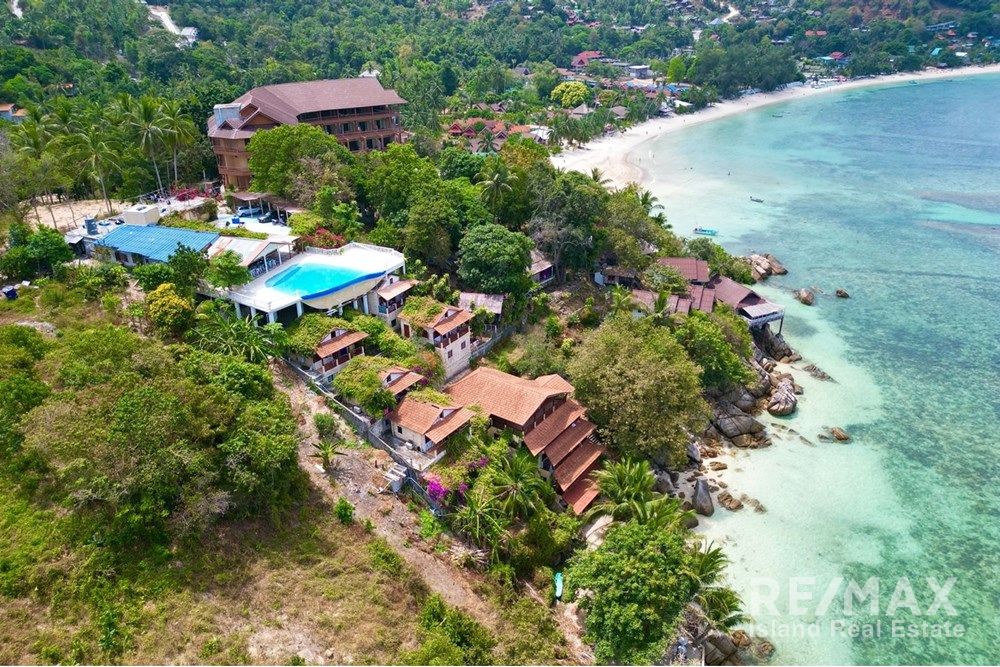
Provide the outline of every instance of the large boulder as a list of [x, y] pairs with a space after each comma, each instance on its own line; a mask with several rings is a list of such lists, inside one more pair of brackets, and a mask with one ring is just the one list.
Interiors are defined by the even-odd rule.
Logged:
[[692, 441], [688, 443], [687, 448], [687, 455], [689, 459], [692, 463], [699, 464], [702, 462], [702, 457], [697, 443]]
[[768, 371], [763, 364], [752, 357], [749, 360], [749, 364], [756, 376], [756, 381], [749, 384], [746, 389], [753, 398], [759, 399], [765, 396], [770, 390], [771, 386], [770, 375]]
[[835, 292], [836, 297], [844, 299], [850, 298], [849, 293], [845, 290], [841, 288], [837, 288]]
[[840, 427], [833, 427], [829, 429], [832, 436], [838, 441], [845, 442], [851, 439], [850, 435]]
[[666, 495], [668, 495], [676, 492], [676, 487], [669, 473], [665, 471], [658, 471], [654, 473], [654, 489], [659, 493]]
[[695, 512], [704, 516], [713, 516], [715, 508], [707, 482], [703, 479], [698, 479], [695, 483], [691, 504]]
[[733, 404], [726, 401], [719, 401], [714, 411], [712, 422], [719, 432], [730, 439], [743, 435], [763, 433], [764, 425]]
[[753, 329], [754, 340], [760, 350], [773, 359], [779, 359], [790, 357], [795, 354], [793, 349], [790, 347], [781, 334], [776, 334], [772, 332], [769, 326], [765, 326]]
[[738, 386], [724, 394], [721, 399], [734, 405], [744, 411], [750, 411], [755, 407], [757, 399], [747, 388]]
[[771, 396], [768, 402], [767, 409], [770, 414], [777, 416], [785, 416], [794, 412], [797, 404], [797, 400], [794, 383], [790, 378], [786, 377], [781, 379]]
[[800, 288], [794, 292], [794, 297], [803, 304], [809, 306], [813, 305], [815, 300], [815, 295], [810, 289]]

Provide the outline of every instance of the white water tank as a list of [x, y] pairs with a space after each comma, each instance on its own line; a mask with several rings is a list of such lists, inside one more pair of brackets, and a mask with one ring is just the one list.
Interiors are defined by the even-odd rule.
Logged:
[[156, 224], [160, 218], [160, 212], [158, 207], [154, 205], [137, 204], [121, 212], [119, 216], [126, 224], [147, 226]]

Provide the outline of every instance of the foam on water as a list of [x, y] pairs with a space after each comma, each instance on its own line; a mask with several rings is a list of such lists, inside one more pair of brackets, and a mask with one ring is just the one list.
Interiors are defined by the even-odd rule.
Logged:
[[[785, 334], [796, 349], [836, 380], [826, 383], [796, 371], [804, 392], [796, 415], [777, 421], [797, 434], [774, 430], [777, 442], [770, 449], [733, 453], [724, 477], [731, 489], [762, 501], [767, 513], [718, 511], [705, 525], [709, 537], [728, 546], [733, 584], [752, 602], [755, 577], [772, 577], [783, 587], [777, 614], [754, 608], [757, 627], [766, 629], [772, 622], [819, 623], [844, 617], [836, 603], [825, 616], [792, 614], [786, 592], [791, 577], [813, 577], [817, 598], [832, 578], [845, 575], [861, 583], [876, 575], [883, 583], [881, 615], [870, 619], [891, 623], [884, 610], [899, 577], [908, 576], [924, 609], [933, 597], [923, 579], [958, 577], [950, 598], [959, 615], [925, 619], [899, 612], [895, 619], [957, 621], [967, 626], [964, 638], [889, 637], [849, 638], [822, 629], [818, 637], [776, 637], [778, 663], [997, 663], [1000, 531], [997, 418], [1000, 414], [1000, 219], [995, 202], [1000, 201], [1000, 77], [988, 76], [821, 96], [697, 126], [635, 151], [629, 158], [650, 174], [646, 185], [660, 198], [674, 227], [683, 234], [700, 225], [720, 229], [719, 241], [733, 251], [761, 250], [775, 253], [792, 272], [760, 288], [767, 297], [787, 305]], [[845, 427], [854, 437], [850, 444], [822, 443], [814, 437], [827, 425]], [[790, 297], [791, 289], [805, 286], [820, 288], [816, 307], [801, 306]], [[849, 301], [832, 297], [838, 286], [851, 292]]]

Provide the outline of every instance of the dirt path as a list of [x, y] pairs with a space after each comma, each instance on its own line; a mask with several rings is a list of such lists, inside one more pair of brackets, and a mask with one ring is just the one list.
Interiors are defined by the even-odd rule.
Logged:
[[393, 546], [415, 571], [419, 573], [432, 591], [440, 594], [446, 602], [469, 613], [486, 626], [495, 630], [500, 622], [495, 609], [475, 592], [475, 576], [455, 565], [444, 555], [436, 554], [419, 536], [414, 516], [397, 496], [388, 492], [380, 493], [387, 484], [381, 474], [393, 463], [388, 454], [367, 446], [346, 449], [344, 457], [338, 457], [339, 468], [331, 478], [323, 472], [313, 454], [313, 444], [319, 440], [312, 418], [318, 411], [332, 414], [341, 423], [341, 433], [354, 438], [348, 426], [326, 407], [322, 398], [313, 392], [292, 372], [281, 363], [273, 367], [276, 387], [288, 394], [302, 432], [307, 436], [300, 441], [299, 454], [300, 464], [308, 473], [314, 485], [334, 501], [343, 495], [355, 506], [355, 519], [361, 521], [370, 520], [375, 527], [375, 532]]

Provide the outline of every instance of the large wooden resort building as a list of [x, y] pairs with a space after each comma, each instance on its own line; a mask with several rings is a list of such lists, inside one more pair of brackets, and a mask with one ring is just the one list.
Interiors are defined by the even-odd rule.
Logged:
[[364, 77], [352, 79], [322, 80], [271, 85], [254, 88], [230, 103], [216, 105], [207, 122], [207, 128], [217, 160], [219, 172], [226, 189], [247, 190], [250, 184], [247, 144], [255, 132], [289, 124], [307, 123], [321, 127], [353, 152], [384, 149], [387, 145], [402, 140], [398, 108], [406, 102], [393, 90], [384, 89], [375, 77]]

